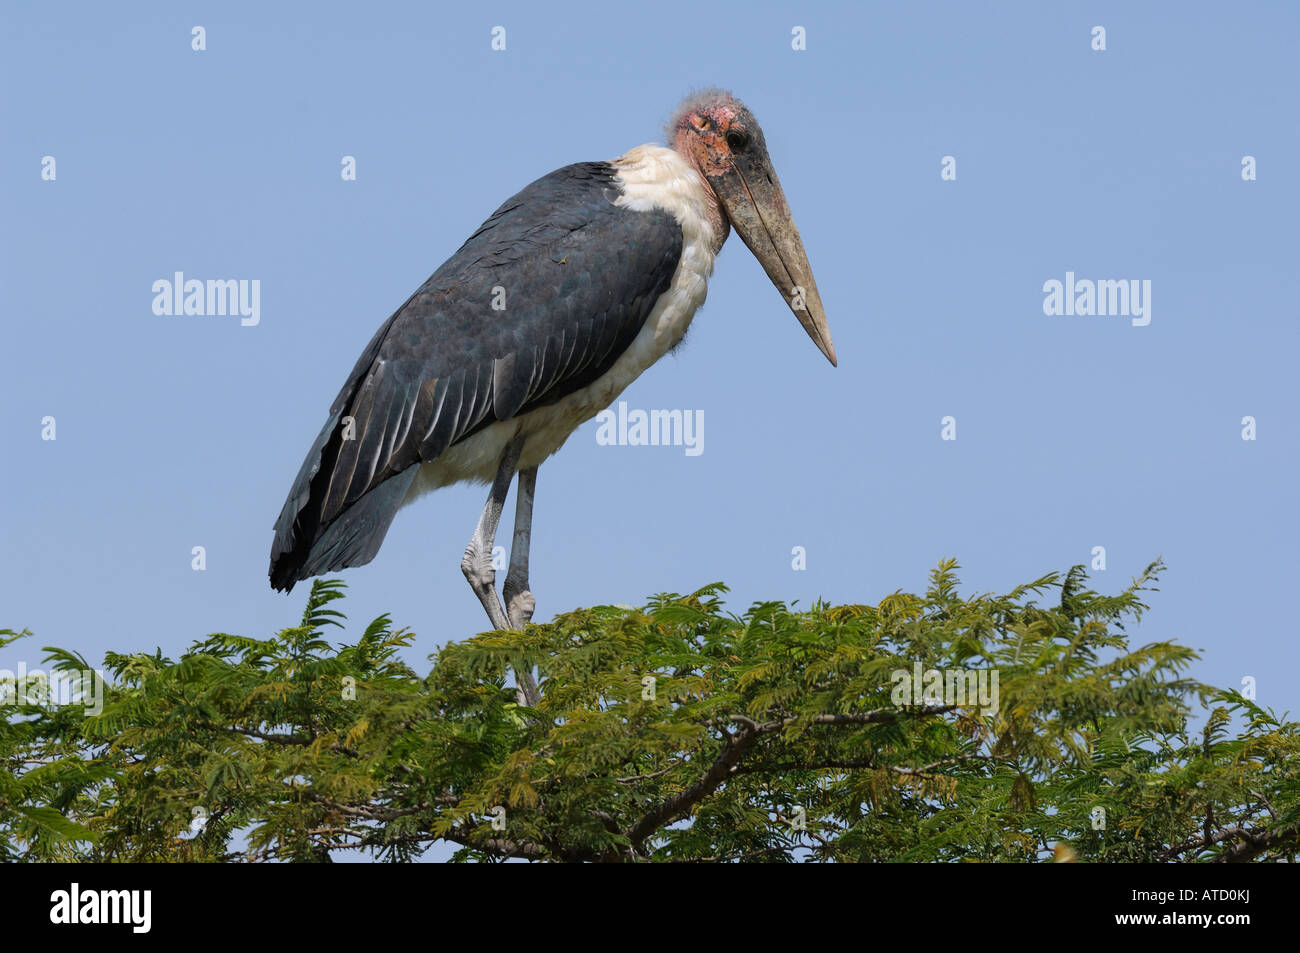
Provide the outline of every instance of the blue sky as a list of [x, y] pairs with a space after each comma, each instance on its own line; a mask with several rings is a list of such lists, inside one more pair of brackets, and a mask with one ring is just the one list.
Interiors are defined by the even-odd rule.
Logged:
[[[511, 193], [560, 164], [611, 157], [662, 135], [663, 122], [692, 87], [730, 87], [758, 116], [814, 266], [841, 363], [828, 366], [737, 237], [728, 242], [686, 344], [623, 393], [630, 407], [704, 411], [706, 448], [598, 446], [592, 421], [539, 471], [531, 572], [539, 620], [584, 604], [627, 602], [725, 580], [735, 611], [760, 598], [874, 602], [895, 589], [918, 590], [939, 558], [958, 558], [967, 591], [1000, 590], [1107, 552], [1096, 586], [1114, 592], [1159, 554], [1170, 564], [1137, 640], [1177, 639], [1206, 653], [1193, 675], [1228, 687], [1254, 675], [1261, 703], [1282, 710], [1300, 708], [1300, 644], [1291, 612], [1297, 564], [1297, 239], [1296, 6], [1282, 4], [658, 4], [250, 4], [9, 4], [0, 37], [0, 272], [4, 299], [0, 503], [0, 624], [37, 634], [0, 655], [0, 665], [38, 664], [40, 645], [176, 653], [212, 630], [264, 635], [297, 620], [306, 587], [285, 598], [266, 585], [272, 522], [330, 403], [374, 329]], [[483, 630], [487, 621], [458, 568], [486, 491], [455, 486], [401, 511], [376, 561], [345, 573], [354, 628], [384, 611], [418, 632], [413, 665], [441, 643]], [[261, 319], [155, 316], [152, 283], [174, 274], [260, 280]], [[1151, 323], [1139, 328], [1122, 316], [1045, 316], [1043, 283], [1076, 277], [1151, 281]], [[356, 156], [357, 181], [340, 179], [342, 156]], [[957, 180], [941, 181], [942, 156], [956, 157]], [[206, 547], [207, 570], [191, 570], [191, 547]], [[807, 571], [791, 570], [792, 547], [806, 547]], [[207, 50], [191, 50], [192, 26], [205, 27]], [[45, 416], [57, 418], [57, 441], [40, 439]], [[957, 440], [941, 440], [940, 420], [955, 417]], [[1106, 27], [1106, 51], [1091, 49], [1093, 26]], [[806, 50], [791, 50], [792, 27], [806, 28]], [[1240, 438], [1245, 415], [1257, 420], [1257, 440]], [[1257, 159], [1257, 181], [1241, 179], [1246, 155]], [[56, 180], [42, 180], [42, 157], [55, 157]], [[506, 50], [490, 49], [496, 25], [506, 27]]]

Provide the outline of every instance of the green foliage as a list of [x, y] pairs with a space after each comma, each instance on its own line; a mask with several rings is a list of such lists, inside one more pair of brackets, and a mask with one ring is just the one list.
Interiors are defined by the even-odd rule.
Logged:
[[[740, 617], [723, 611], [721, 584], [685, 596], [659, 595], [639, 610], [604, 606], [570, 612], [525, 632], [491, 632], [444, 647], [423, 679], [398, 657], [415, 636], [380, 616], [352, 644], [333, 647], [324, 636], [341, 622], [342, 582], [316, 581], [300, 624], [265, 640], [220, 634], [199, 641], [180, 657], [108, 653], [103, 711], [28, 702], [12, 707], [0, 730], [0, 860], [328, 860], [338, 850], [361, 850], [384, 860], [407, 861], [439, 839], [458, 845], [458, 860], [723, 861], [1032, 861], [1052, 858], [1100, 861], [1293, 860], [1300, 843], [1300, 729], [1234, 692], [1203, 687], [1183, 675], [1196, 654], [1169, 641], [1132, 647], [1125, 627], [1140, 620], [1159, 562], [1113, 597], [1091, 591], [1082, 568], [1044, 577], [1004, 595], [959, 596], [955, 562], [940, 563], [923, 595], [895, 593], [873, 606], [756, 604]], [[898, 672], [997, 670], [997, 698], [986, 707], [897, 693]], [[526, 666], [539, 672], [541, 697], [536, 709], [519, 706], [510, 673]], [[72, 653], [47, 649], [49, 667], [73, 671], [91, 667]]]

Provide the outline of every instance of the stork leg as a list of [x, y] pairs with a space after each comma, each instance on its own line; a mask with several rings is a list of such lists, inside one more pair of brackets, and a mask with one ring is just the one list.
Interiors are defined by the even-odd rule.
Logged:
[[531, 619], [535, 606], [535, 600], [530, 590], [528, 577], [532, 514], [537, 474], [537, 467], [520, 471], [518, 475], [515, 523], [508, 573], [503, 588], [503, 592], [509, 621], [512, 628], [521, 631]]
[[[535, 600], [530, 590], [528, 572], [533, 504], [537, 474], [537, 466], [519, 471], [516, 492], [516, 505], [515, 524], [508, 572], [503, 588], [508, 620], [512, 629], [522, 631], [531, 619], [535, 608]], [[530, 669], [516, 669], [520, 704], [535, 708], [538, 701], [537, 684]]]
[[498, 630], [507, 630], [512, 628], [495, 586], [495, 571], [492, 564], [492, 551], [501, 513], [509, 487], [514, 477], [523, 441], [517, 438], [506, 447], [485, 506], [475, 532], [467, 546], [461, 565], [462, 570], [485, 610], [494, 628]]
[[[462, 559], [462, 570], [486, 611], [493, 627], [498, 630], [522, 630], [531, 618], [535, 601], [528, 590], [527, 569], [533, 497], [537, 467], [520, 472], [515, 532], [505, 589], [511, 612], [507, 613], [496, 591], [492, 552], [501, 514], [510, 485], [515, 475], [523, 440], [518, 438], [506, 446], [480, 520]], [[538, 700], [536, 683], [530, 669], [516, 669], [517, 697], [521, 705], [535, 707]]]

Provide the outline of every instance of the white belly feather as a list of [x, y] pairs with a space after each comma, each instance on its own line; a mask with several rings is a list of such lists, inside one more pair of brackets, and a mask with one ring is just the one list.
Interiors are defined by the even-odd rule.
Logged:
[[534, 468], [559, 449], [576, 428], [610, 405], [629, 384], [682, 340], [697, 309], [704, 302], [717, 251], [725, 238], [710, 221], [706, 188], [695, 169], [674, 151], [650, 144], [634, 148], [614, 162], [623, 192], [615, 204], [639, 211], [657, 207], [673, 214], [683, 230], [682, 256], [667, 290], [659, 297], [637, 337], [606, 373], [587, 387], [556, 402], [507, 421], [498, 422], [446, 450], [437, 460], [423, 464], [403, 502], [403, 506], [432, 490], [460, 481], [492, 482], [505, 447], [518, 433], [526, 436], [519, 469]]

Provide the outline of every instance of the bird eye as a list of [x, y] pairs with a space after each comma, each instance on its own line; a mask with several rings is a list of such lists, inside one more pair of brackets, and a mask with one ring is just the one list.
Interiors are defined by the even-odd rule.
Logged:
[[693, 123], [697, 129], [702, 131], [708, 128], [708, 120], [701, 115], [697, 114], [692, 117]]
[[741, 131], [731, 131], [726, 135], [726, 140], [731, 150], [735, 152], [743, 150], [749, 141], [749, 137]]

